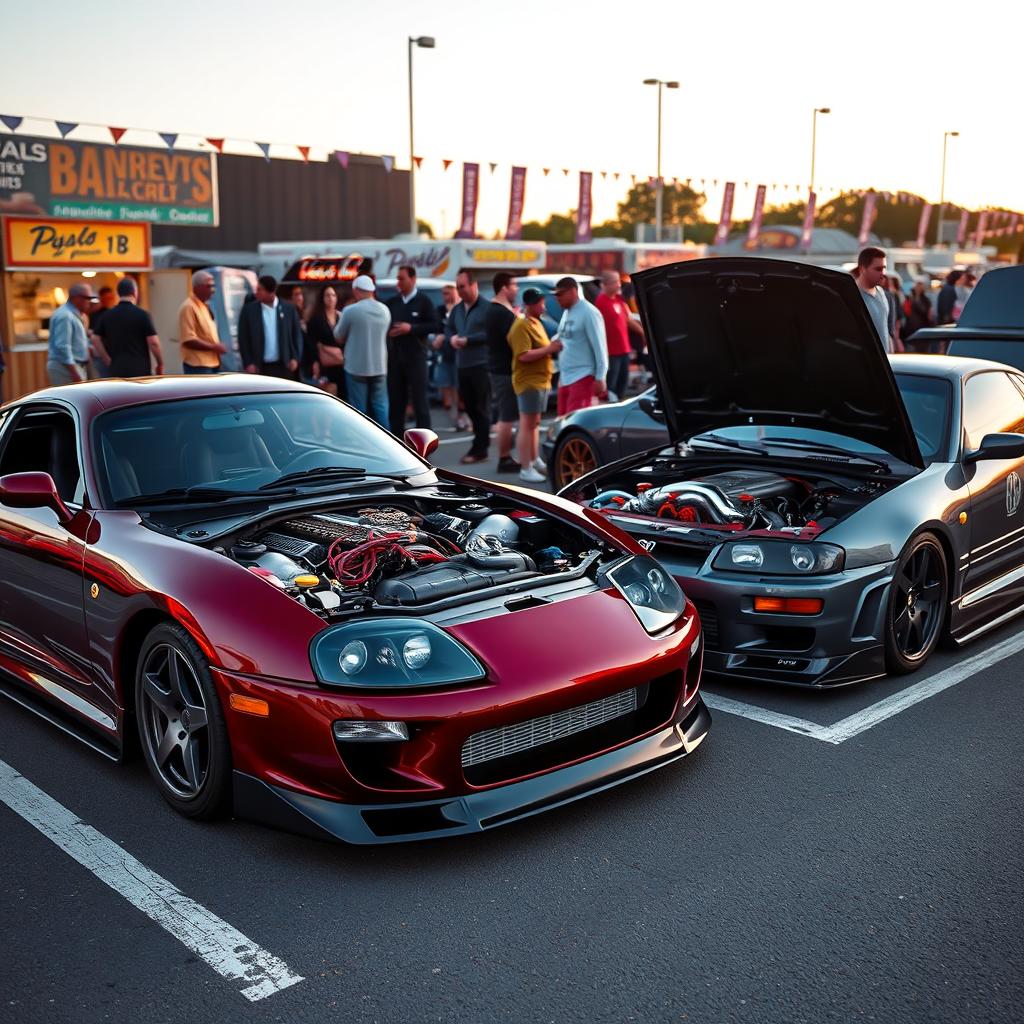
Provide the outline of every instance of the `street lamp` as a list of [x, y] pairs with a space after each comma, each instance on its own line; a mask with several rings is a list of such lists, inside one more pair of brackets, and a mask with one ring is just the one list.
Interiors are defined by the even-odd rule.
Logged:
[[410, 231], [413, 236], [418, 236], [415, 202], [415, 171], [414, 148], [413, 103], [413, 50], [414, 46], [422, 48], [435, 48], [435, 38], [427, 36], [408, 37], [408, 87], [409, 109], [409, 152], [410, 156], [409, 177], [410, 221]]
[[811, 163], [810, 186], [810, 191], [814, 191], [815, 183], [816, 140], [816, 121], [818, 114], [830, 114], [831, 110], [828, 106], [821, 108], [814, 108], [812, 120], [812, 146]]
[[947, 144], [950, 137], [959, 137], [959, 131], [944, 131], [943, 146], [942, 168], [940, 184], [940, 195], [937, 225], [936, 246], [942, 245], [942, 231], [944, 208], [944, 194], [946, 170]]
[[658, 89], [658, 117], [657, 140], [657, 164], [656, 209], [655, 213], [656, 223], [656, 241], [661, 243], [662, 237], [663, 203], [663, 185], [661, 169], [662, 129], [662, 88], [679, 89], [679, 81], [665, 81], [653, 78], [643, 80], [644, 85], [656, 85]]

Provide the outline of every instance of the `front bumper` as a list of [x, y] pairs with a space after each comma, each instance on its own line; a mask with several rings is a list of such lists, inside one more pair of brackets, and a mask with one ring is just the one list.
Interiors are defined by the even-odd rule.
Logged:
[[234, 813], [300, 834], [359, 845], [393, 843], [460, 835], [487, 830], [544, 812], [607, 789], [673, 763], [696, 749], [707, 733], [712, 718], [699, 695], [682, 722], [621, 748], [550, 773], [489, 790], [444, 799], [398, 803], [350, 804], [314, 797], [272, 785], [239, 771], [234, 772]]
[[[674, 574], [701, 615], [705, 648], [704, 672], [754, 681], [823, 688], [845, 685], [885, 675], [884, 630], [886, 603], [896, 564], [892, 562], [846, 571], [828, 576], [797, 578], [721, 572], [710, 568], [710, 557], [699, 567], [676, 553], [667, 545], [659, 545], [654, 556]], [[819, 615], [772, 614], [753, 611], [754, 597], [820, 598], [825, 605]]]

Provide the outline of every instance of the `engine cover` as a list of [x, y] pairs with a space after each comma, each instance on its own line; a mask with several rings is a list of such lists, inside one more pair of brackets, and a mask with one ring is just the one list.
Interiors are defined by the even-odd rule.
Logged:
[[[798, 498], [802, 491], [797, 485], [778, 474], [763, 471], [737, 470], [695, 478], [691, 482], [714, 488], [723, 495], [738, 512], [750, 498], [761, 500], [772, 498]], [[686, 484], [680, 484], [676, 490], [685, 491]]]

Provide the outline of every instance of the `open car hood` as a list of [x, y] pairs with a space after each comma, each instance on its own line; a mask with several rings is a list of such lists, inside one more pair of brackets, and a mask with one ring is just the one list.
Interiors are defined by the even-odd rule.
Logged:
[[698, 260], [657, 267], [633, 275], [642, 318], [654, 359], [659, 392], [672, 441], [682, 441], [702, 432], [739, 424], [784, 425], [825, 430], [866, 442], [919, 469], [924, 463], [889, 363], [854, 278], [844, 273], [778, 260], [739, 257]]
[[1024, 265], [992, 269], [981, 276], [964, 306], [959, 322], [959, 327], [965, 329], [995, 328], [1024, 333]]

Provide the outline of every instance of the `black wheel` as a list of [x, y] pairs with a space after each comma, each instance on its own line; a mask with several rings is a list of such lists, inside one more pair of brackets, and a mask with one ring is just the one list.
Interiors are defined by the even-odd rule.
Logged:
[[232, 770], [226, 726], [205, 656], [185, 629], [174, 622], [155, 626], [144, 643], [138, 663], [136, 683], [136, 710], [141, 744], [145, 762], [164, 798], [180, 813], [190, 818], [213, 819], [227, 808]]
[[599, 461], [597, 450], [592, 439], [582, 433], [571, 433], [558, 440], [552, 462], [552, 483], [557, 490], [597, 468]]
[[885, 644], [887, 670], [894, 674], [904, 674], [914, 671], [923, 665], [936, 646], [944, 625], [948, 590], [948, 571], [944, 550], [933, 535], [923, 534], [912, 541], [901, 555], [890, 591], [887, 614]]

